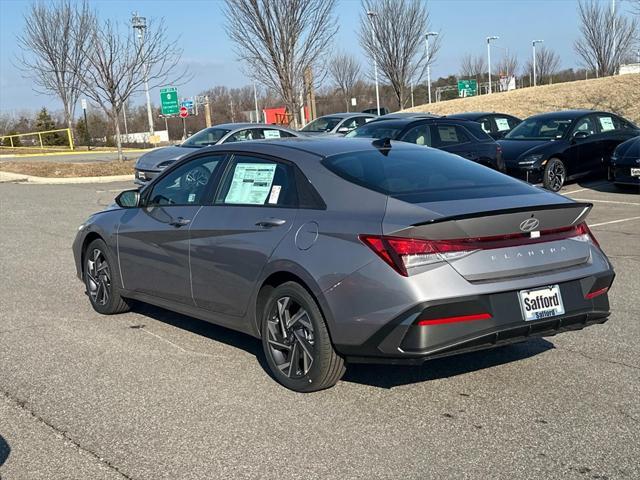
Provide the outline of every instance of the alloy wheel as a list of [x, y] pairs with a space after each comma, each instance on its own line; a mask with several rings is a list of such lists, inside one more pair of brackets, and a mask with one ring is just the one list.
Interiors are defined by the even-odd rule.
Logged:
[[268, 334], [267, 340], [271, 355], [278, 369], [289, 378], [298, 379], [306, 376], [314, 362], [314, 333], [313, 324], [307, 311], [292, 297], [284, 296], [276, 300], [267, 320]]
[[551, 166], [548, 172], [549, 185], [553, 191], [557, 191], [561, 189], [564, 183], [565, 177], [565, 171], [564, 167], [562, 163], [556, 160]]
[[105, 305], [109, 302], [111, 295], [111, 275], [109, 265], [102, 251], [98, 249], [93, 249], [90, 256], [87, 259], [87, 265], [86, 272], [88, 292], [93, 303], [97, 305]]

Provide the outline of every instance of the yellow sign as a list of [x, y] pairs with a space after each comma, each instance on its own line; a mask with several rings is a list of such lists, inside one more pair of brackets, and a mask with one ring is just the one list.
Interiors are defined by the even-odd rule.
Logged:
[[153, 144], [157, 144], [161, 142], [161, 139], [159, 135], [153, 135], [149, 137], [149, 142]]

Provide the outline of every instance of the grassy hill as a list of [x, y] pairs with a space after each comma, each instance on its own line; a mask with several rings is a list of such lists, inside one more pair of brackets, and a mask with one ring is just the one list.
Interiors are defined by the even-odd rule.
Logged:
[[491, 111], [507, 113], [523, 118], [534, 114], [557, 110], [582, 108], [608, 111], [619, 114], [640, 126], [640, 73], [626, 75], [540, 86], [532, 88], [527, 88], [489, 95], [457, 99], [421, 105], [406, 111], [430, 112], [441, 115], [469, 111]]

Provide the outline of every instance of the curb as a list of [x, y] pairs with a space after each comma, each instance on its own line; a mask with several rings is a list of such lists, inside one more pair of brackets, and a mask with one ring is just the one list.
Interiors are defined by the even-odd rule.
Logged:
[[47, 184], [51, 185], [56, 184], [69, 184], [106, 183], [126, 181], [134, 181], [134, 174], [128, 175], [105, 176], [83, 177], [57, 178], [40, 177], [0, 171], [0, 183], [19, 183], [42, 184]]

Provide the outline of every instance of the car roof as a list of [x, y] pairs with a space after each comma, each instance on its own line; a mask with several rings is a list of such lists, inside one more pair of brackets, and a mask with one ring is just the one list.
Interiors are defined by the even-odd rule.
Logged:
[[539, 119], [575, 119], [588, 114], [599, 113], [606, 113], [594, 110], [584, 109], [578, 109], [574, 110], [565, 110], [552, 112], [548, 112], [530, 116], [528, 119], [532, 118]]
[[[373, 151], [379, 149], [372, 144], [376, 140], [369, 138], [318, 137], [293, 137], [285, 139], [255, 140], [248, 142], [242, 142], [204, 147], [201, 151], [210, 151], [231, 150], [261, 153], [267, 154], [275, 147], [301, 151], [322, 157], [326, 157], [345, 153], [349, 153], [368, 150]], [[423, 149], [424, 147], [409, 143], [392, 141], [391, 144], [393, 149]]]
[[489, 115], [501, 115], [505, 116], [514, 117], [513, 115], [505, 113], [497, 112], [488, 112], [479, 111], [475, 112], [462, 112], [446, 115], [447, 118], [452, 118], [467, 119], [474, 120], [481, 117]]
[[366, 113], [356, 112], [343, 112], [341, 113], [335, 113], [324, 115], [318, 118], [330, 117], [345, 118], [355, 116], [362, 116], [375, 118], [377, 116], [375, 115]]
[[289, 128], [281, 125], [259, 123], [241, 122], [236, 123], [227, 123], [214, 125], [207, 128], [222, 128], [232, 130], [243, 128], [278, 128], [286, 130], [289, 130]]
[[441, 116], [427, 112], [395, 112], [379, 116], [376, 120], [396, 119], [411, 118], [438, 118]]
[[454, 118], [433, 116], [423, 117], [415, 117], [411, 116], [409, 117], [392, 118], [388, 119], [380, 117], [373, 121], [368, 123], [367, 125], [383, 123], [388, 126], [394, 126], [392, 127], [402, 128], [415, 123], [418, 124], [429, 124], [439, 122], [446, 122], [464, 125], [465, 124], [469, 124], [472, 120]]

